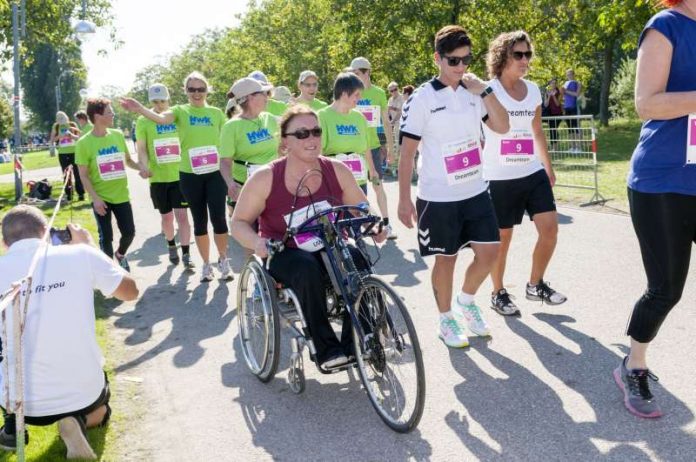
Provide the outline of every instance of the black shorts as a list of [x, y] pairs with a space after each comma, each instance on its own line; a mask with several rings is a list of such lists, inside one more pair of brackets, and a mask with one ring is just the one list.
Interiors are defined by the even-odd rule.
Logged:
[[184, 198], [178, 181], [174, 182], [164, 183], [154, 183], [150, 184], [150, 195], [154, 208], [158, 210], [161, 214], [166, 214], [170, 212], [175, 208], [187, 208], [188, 204]]
[[555, 200], [550, 182], [545, 170], [542, 169], [526, 177], [509, 180], [495, 180], [489, 182], [489, 190], [500, 229], [508, 229], [520, 224], [526, 211], [532, 220], [535, 214], [556, 211]]
[[456, 255], [461, 248], [470, 246], [471, 243], [498, 243], [500, 239], [498, 225], [492, 203], [487, 191], [471, 198], [453, 202], [434, 202], [417, 199], [416, 205], [418, 216], [418, 237], [420, 253], [423, 257], [433, 255]]

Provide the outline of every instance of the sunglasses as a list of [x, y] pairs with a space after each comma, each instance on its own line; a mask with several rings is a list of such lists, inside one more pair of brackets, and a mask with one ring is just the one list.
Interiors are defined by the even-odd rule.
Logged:
[[290, 133], [286, 133], [282, 136], [286, 137], [289, 136], [293, 136], [299, 139], [306, 139], [310, 137], [310, 135], [314, 137], [321, 137], [322, 133], [322, 129], [319, 127], [314, 127], [316, 128], [308, 129], [304, 128], [296, 130], [295, 132]]
[[450, 56], [442, 56], [447, 62], [449, 66], [454, 67], [461, 63], [467, 67], [472, 61], [474, 57], [470, 54], [462, 57]]
[[392, 92], [395, 92], [399, 89], [395, 88], [393, 88], [389, 89], [390, 94]]
[[207, 88], [205, 87], [187, 87], [187, 92], [190, 93], [205, 93], [207, 92]]
[[302, 82], [301, 85], [309, 87], [318, 87], [318, 83], [316, 82], [312, 83], [308, 83]]
[[527, 58], [527, 60], [531, 60], [533, 53], [532, 51], [520, 52], [522, 51], [512, 51], [512, 56], [516, 61], [522, 60], [523, 57]]

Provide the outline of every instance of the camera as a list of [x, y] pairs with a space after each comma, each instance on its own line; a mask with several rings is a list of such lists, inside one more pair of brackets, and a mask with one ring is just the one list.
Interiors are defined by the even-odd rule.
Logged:
[[54, 245], [62, 245], [70, 243], [72, 238], [70, 231], [66, 227], [65, 229], [51, 228], [50, 231], [51, 243]]

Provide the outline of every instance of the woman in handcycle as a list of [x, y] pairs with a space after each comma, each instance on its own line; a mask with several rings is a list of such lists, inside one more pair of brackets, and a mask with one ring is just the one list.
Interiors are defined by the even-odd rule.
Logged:
[[[267, 243], [269, 239], [283, 240], [291, 218], [294, 227], [316, 213], [329, 207], [366, 203], [367, 199], [349, 170], [343, 163], [321, 156], [321, 130], [316, 113], [304, 106], [298, 105], [288, 110], [280, 120], [281, 139], [279, 149], [281, 158], [261, 168], [245, 184], [241, 191], [232, 219], [232, 236], [243, 246], [253, 250], [260, 258], [268, 258]], [[274, 254], [268, 270], [274, 279], [292, 289], [300, 302], [317, 354], [317, 362], [325, 369], [335, 368], [348, 363], [352, 350], [350, 330], [345, 321], [341, 341], [329, 323], [325, 287], [326, 269], [319, 255], [315, 246], [320, 239], [287, 239], [284, 251]], [[357, 249], [350, 248], [357, 270], [367, 269], [368, 264]], [[387, 235], [383, 232], [375, 236], [375, 242], [383, 242]], [[259, 227], [258, 234], [251, 226], [257, 219]]]

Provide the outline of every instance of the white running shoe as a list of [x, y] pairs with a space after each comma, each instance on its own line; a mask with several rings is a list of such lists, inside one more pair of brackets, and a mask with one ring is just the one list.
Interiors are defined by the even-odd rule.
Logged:
[[221, 274], [221, 278], [227, 281], [231, 281], [234, 278], [231, 266], [230, 259], [228, 258], [224, 258], [218, 261], [218, 267]]
[[465, 321], [470, 331], [478, 336], [490, 336], [490, 330], [482, 315], [480, 308], [473, 302], [464, 306], [458, 301], [458, 297], [455, 297], [455, 301], [453, 311], [458, 321], [463, 324]]
[[461, 348], [469, 346], [468, 338], [454, 317], [440, 315], [439, 337], [448, 347]]
[[204, 263], [202, 268], [200, 281], [203, 282], [211, 282], [214, 278], [213, 266], [209, 263]]
[[391, 225], [386, 225], [385, 227], [387, 235], [387, 239], [392, 240], [397, 239], [398, 235], [397, 234], [393, 229]]

